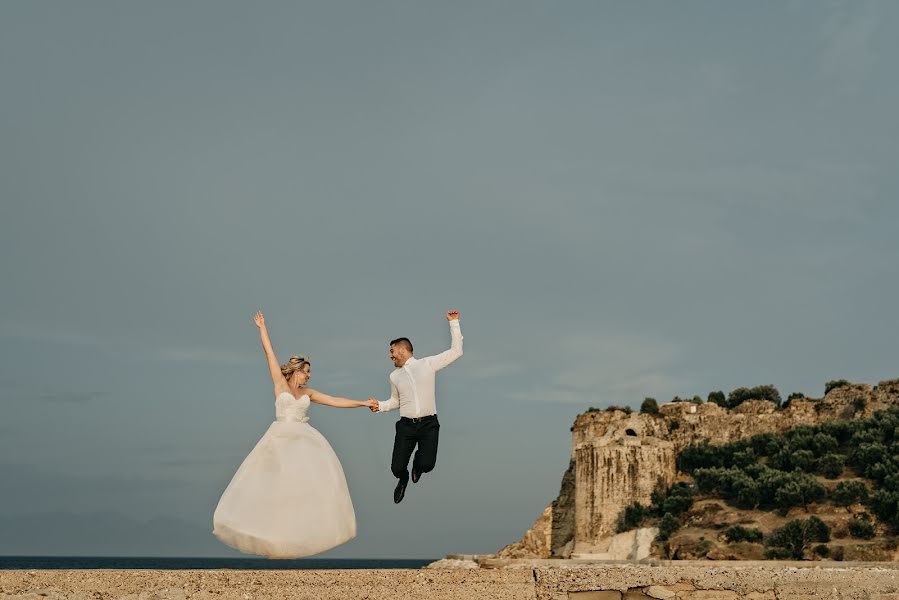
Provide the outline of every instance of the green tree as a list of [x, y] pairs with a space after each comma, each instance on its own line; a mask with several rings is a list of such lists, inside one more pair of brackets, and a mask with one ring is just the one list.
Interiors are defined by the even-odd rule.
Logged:
[[619, 533], [631, 530], [640, 527], [643, 522], [650, 514], [651, 510], [647, 507], [635, 502], [627, 506], [619, 516], [617, 530]]
[[776, 407], [780, 407], [782, 402], [779, 391], [772, 385], [761, 385], [750, 388], [742, 387], [732, 390], [727, 399], [728, 407], [733, 408], [748, 400], [766, 400], [774, 403]]
[[827, 453], [818, 462], [817, 468], [819, 473], [829, 479], [834, 479], [840, 476], [844, 469], [844, 460], [841, 455], [833, 453]]
[[640, 413], [643, 414], [658, 415], [660, 412], [658, 404], [655, 399], [650, 397], [646, 397], [642, 403], [640, 409]]
[[670, 513], [666, 513], [660, 521], [658, 526], [659, 532], [657, 539], [660, 541], [667, 541], [673, 533], [677, 531], [681, 526], [680, 522], [675, 516]]
[[849, 521], [848, 524], [848, 528], [851, 535], [856, 538], [863, 539], [872, 539], [875, 535], [875, 528], [870, 522], [855, 518]]
[[774, 530], [765, 542], [766, 546], [772, 549], [781, 549], [780, 551], [774, 550], [770, 553], [799, 560], [803, 559], [805, 549], [812, 543], [826, 543], [830, 541], [830, 528], [816, 516], [812, 516], [804, 521], [798, 520], [791, 520], [783, 526]]
[[858, 479], [853, 479], [839, 482], [831, 493], [831, 500], [836, 504], [840, 506], [848, 506], [852, 504], [868, 501], [868, 491], [867, 487], [863, 481]]
[[728, 407], [726, 397], [723, 391], [713, 391], [708, 394], [707, 400], [709, 403], [713, 403], [726, 408]]
[[749, 528], [738, 525], [734, 525], [727, 529], [724, 534], [727, 542], [731, 543], [744, 541], [757, 543], [763, 541], [763, 534], [761, 530], [757, 528]]

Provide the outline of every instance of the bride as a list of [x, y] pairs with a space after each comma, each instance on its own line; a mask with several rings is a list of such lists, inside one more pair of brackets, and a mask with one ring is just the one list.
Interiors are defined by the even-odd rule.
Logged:
[[286, 364], [279, 365], [268, 334], [263, 314], [257, 311], [254, 320], [259, 330], [274, 388], [276, 419], [239, 467], [220, 499], [213, 516], [214, 533], [222, 542], [243, 552], [274, 558], [295, 558], [317, 554], [351, 540], [356, 534], [355, 514], [341, 464], [327, 440], [309, 424], [306, 412], [311, 402], [340, 408], [371, 407], [378, 401], [358, 401], [332, 396], [305, 386], [311, 375], [311, 364], [306, 357], [292, 356]]

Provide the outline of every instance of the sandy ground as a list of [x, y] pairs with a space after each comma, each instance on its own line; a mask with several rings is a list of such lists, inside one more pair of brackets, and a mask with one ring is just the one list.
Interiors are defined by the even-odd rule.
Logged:
[[277, 571], [198, 570], [193, 571], [117, 570], [0, 571], [0, 600], [122, 599], [133, 600], [210, 600], [253, 600], [267, 598], [330, 600], [357, 599], [410, 599], [433, 600], [475, 598], [493, 600], [635, 600], [643, 598], [695, 600], [809, 600], [814, 599], [899, 600], [899, 563], [886, 563], [875, 566], [844, 566], [819, 563], [801, 567], [774, 564], [707, 563], [675, 565], [632, 565], [527, 567], [492, 569]]

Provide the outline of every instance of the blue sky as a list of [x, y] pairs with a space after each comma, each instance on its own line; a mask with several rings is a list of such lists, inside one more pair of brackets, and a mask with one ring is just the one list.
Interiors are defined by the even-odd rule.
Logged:
[[895, 75], [899, 6], [890, 2], [258, 2], [5, 2], [0, 7], [0, 282], [0, 481], [0, 554], [234, 554], [210, 535], [212, 509], [231, 475], [273, 418], [273, 403], [252, 314], [264, 309], [278, 354], [311, 354], [316, 388], [337, 395], [387, 398], [387, 340], [408, 335], [421, 356], [449, 347], [444, 311], [461, 310], [466, 356], [439, 375], [438, 404], [443, 429], [437, 469], [394, 506], [389, 461], [395, 415], [312, 407], [312, 424], [325, 434], [343, 461], [360, 525], [357, 538], [327, 557], [439, 557], [448, 553], [491, 552], [518, 538], [555, 494], [568, 459], [570, 423], [585, 408], [772, 383], [782, 391], [820, 395], [828, 378], [868, 382], [897, 377], [897, 182], [899, 79]]

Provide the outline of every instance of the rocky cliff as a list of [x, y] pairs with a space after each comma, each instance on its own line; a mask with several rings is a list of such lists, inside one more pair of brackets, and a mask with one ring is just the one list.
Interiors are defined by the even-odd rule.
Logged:
[[674, 402], [662, 405], [658, 415], [628, 413], [623, 410], [591, 411], [578, 415], [572, 428], [571, 462], [562, 479], [560, 493], [519, 541], [504, 547], [497, 555], [510, 558], [545, 558], [607, 553], [615, 540], [615, 531], [620, 512], [633, 501], [649, 505], [651, 495], [657, 484], [671, 485], [677, 477], [676, 454], [687, 446], [705, 441], [715, 444], [722, 444], [768, 432], [782, 432], [802, 424], [811, 425], [831, 420], [863, 418], [892, 405], [899, 405], [899, 380], [882, 381], [876, 386], [853, 384], [833, 389], [822, 398], [794, 400], [781, 410], [769, 401], [749, 400], [730, 410], [711, 403]]

